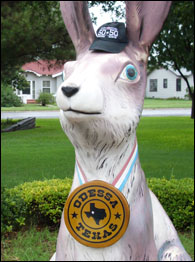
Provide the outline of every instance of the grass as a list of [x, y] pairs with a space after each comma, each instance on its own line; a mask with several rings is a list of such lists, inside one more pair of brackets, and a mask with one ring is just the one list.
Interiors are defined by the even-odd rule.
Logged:
[[2, 130], [12, 125], [17, 123], [17, 122], [21, 120], [17, 119], [13, 119], [15, 120], [9, 119], [2, 119], [1, 122], [1, 130]]
[[52, 105], [40, 106], [42, 105], [36, 104], [24, 104], [23, 106], [19, 107], [1, 107], [1, 111], [48, 111], [59, 110], [59, 108], [56, 104]]
[[[11, 187], [26, 182], [55, 178], [73, 177], [74, 168], [74, 150], [72, 145], [62, 130], [58, 119], [37, 119], [36, 124], [37, 128], [29, 130], [24, 130], [6, 133], [2, 133], [1, 138], [2, 148], [1, 146], [2, 159], [1, 171], [2, 175], [1, 178], [2, 186]], [[194, 177], [194, 126], [193, 128], [194, 121], [188, 117], [153, 117], [151, 118], [142, 118], [138, 128], [137, 133], [139, 148], [139, 154], [142, 167], [147, 177], [165, 177], [169, 179], [173, 174], [177, 178]]]
[[[191, 108], [191, 106], [192, 102], [190, 100], [174, 99], [159, 99], [145, 98], [144, 107], [145, 109], [150, 108]], [[36, 104], [26, 104], [21, 107], [2, 107], [1, 110], [4, 111], [40, 111], [50, 110], [48, 111], [55, 110], [59, 110], [59, 109], [56, 104], [43, 106]]]
[[178, 234], [181, 241], [184, 247], [192, 259], [193, 262], [194, 260], [194, 229], [193, 231], [186, 233], [188, 232], [184, 233], [180, 233]]
[[142, 118], [139, 125], [137, 132], [138, 141], [139, 147], [139, 154], [142, 167], [145, 172], [146, 177], [166, 177], [168, 180], [172, 175], [176, 178], [182, 178], [189, 177], [194, 178], [194, 121], [188, 117], [156, 117], [154, 118]]
[[[49, 261], [56, 249], [56, 243], [58, 231], [49, 232], [48, 228], [38, 229], [38, 231], [35, 227], [31, 227], [28, 231], [23, 232], [19, 232], [12, 236], [7, 238], [3, 237], [1, 247], [2, 245], [1, 261]], [[194, 256], [194, 233], [179, 233], [180, 239], [186, 250], [191, 257], [193, 262]]]
[[56, 249], [57, 231], [50, 232], [48, 228], [38, 228], [38, 229], [34, 226], [25, 231], [21, 231], [17, 233], [12, 234], [7, 237], [3, 237], [1, 244], [2, 249], [1, 256], [1, 261], [49, 261]]
[[45, 120], [37, 119], [36, 124], [37, 128], [33, 129], [17, 131], [16, 132], [2, 133], [1, 137], [2, 147], [1, 151], [2, 155], [1, 161], [2, 161], [1, 169], [2, 173], [2, 186], [11, 187], [28, 181], [49, 179], [54, 178], [64, 178], [65, 176], [72, 177], [74, 166], [74, 151], [73, 147], [63, 132], [58, 119], [51, 119]]
[[192, 104], [192, 102], [191, 100], [175, 99], [161, 99], [145, 98], [144, 103], [144, 109], [151, 108], [155, 109], [156, 108], [191, 108]]
[[[2, 163], [1, 167], [2, 175], [2, 186], [11, 187], [27, 181], [40, 180], [55, 178], [64, 178], [65, 176], [72, 177], [74, 169], [74, 151], [73, 147], [63, 132], [58, 119], [36, 119], [37, 128], [30, 130], [26, 130], [7, 133], [2, 133], [2, 147], [1, 151], [2, 155]], [[139, 147], [139, 154], [142, 166], [147, 177], [163, 177], [170, 178], [171, 175], [175, 175], [175, 178], [194, 177], [194, 121], [188, 117], [150, 117], [142, 118], [137, 131]], [[48, 228], [38, 228], [34, 226], [25, 231], [21, 231], [10, 236], [3, 236], [1, 244], [2, 250], [1, 261], [48, 261], [56, 250], [57, 230], [50, 232]], [[194, 260], [194, 233], [179, 233], [179, 236], [186, 250]]]

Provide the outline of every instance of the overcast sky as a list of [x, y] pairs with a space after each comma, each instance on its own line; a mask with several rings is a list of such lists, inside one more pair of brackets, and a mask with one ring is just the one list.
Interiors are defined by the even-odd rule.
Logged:
[[[111, 12], [106, 12], [108, 13], [104, 12], [101, 8], [101, 5], [97, 5], [99, 6], [96, 6], [89, 8], [89, 11], [91, 15], [91, 11], [97, 18], [97, 25], [93, 24], [95, 31], [96, 33], [96, 31], [99, 27], [105, 23], [111, 22], [115, 20], [116, 16], [115, 18]], [[121, 19], [120, 22], [125, 22], [125, 19]]]

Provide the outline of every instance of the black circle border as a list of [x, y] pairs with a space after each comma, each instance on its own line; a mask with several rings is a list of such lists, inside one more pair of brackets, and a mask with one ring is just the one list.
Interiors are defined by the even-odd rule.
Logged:
[[[96, 242], [87, 240], [76, 233], [70, 222], [69, 217], [68, 215], [68, 221], [71, 228], [74, 234], [77, 235], [78, 238], [83, 240], [84, 241], [90, 243], [99, 245], [97, 244], [100, 244], [105, 243], [111, 240], [119, 234], [122, 227], [123, 227], [124, 223], [125, 220], [127, 216], [126, 217], [126, 213], [122, 202], [120, 199], [112, 189], [105, 187], [107, 186], [97, 185], [87, 185], [87, 182], [85, 187], [84, 188], [84, 184], [83, 184], [81, 189], [79, 191], [78, 190], [76, 194], [78, 194], [81, 190], [85, 189], [89, 188], [90, 187], [99, 187], [104, 188], [111, 191], [120, 201], [123, 209], [124, 219], [123, 217], [123, 222], [120, 228], [117, 232], [117, 233], [107, 240], [99, 242]], [[72, 201], [74, 197], [70, 200], [69, 205], [67, 211], [68, 211], [67, 213], [69, 214], [69, 208]], [[74, 192], [73, 190], [72, 194]], [[119, 192], [122, 194], [120, 191]], [[77, 241], [79, 241], [78, 239]], [[74, 238], [74, 235], [73, 236]]]

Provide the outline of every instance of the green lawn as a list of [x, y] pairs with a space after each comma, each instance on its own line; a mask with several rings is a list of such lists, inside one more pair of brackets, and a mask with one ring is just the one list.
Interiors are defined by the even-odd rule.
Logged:
[[149, 118], [142, 118], [139, 126], [137, 132], [138, 141], [139, 145], [139, 154], [142, 167], [145, 172], [146, 177], [162, 177], [164, 176], [169, 179], [172, 175], [176, 178], [180, 178], [189, 177], [194, 178], [194, 121], [188, 117], [154, 117]]
[[190, 100], [172, 99], [159, 99], [145, 98], [144, 103], [144, 107], [145, 109], [150, 108], [191, 108], [192, 104], [192, 101]]
[[[174, 99], [153, 99], [145, 98], [144, 104], [144, 108], [191, 108], [191, 106], [192, 102], [190, 100]], [[2, 107], [1, 110], [4, 111], [36, 111], [43, 110], [59, 110], [59, 109], [55, 103], [55, 105], [51, 105], [43, 106], [36, 104], [25, 104], [24, 106], [20, 107]]]
[[38, 104], [24, 104], [23, 106], [19, 107], [1, 107], [1, 111], [49, 111], [58, 110], [60, 109], [56, 106], [58, 105], [50, 105], [42, 106]]
[[[56, 249], [56, 243], [58, 231], [49, 232], [48, 228], [39, 229], [37, 230], [34, 226], [27, 231], [23, 232], [19, 232], [15, 235], [10, 238], [3, 237], [1, 247], [2, 245], [1, 261], [49, 261]], [[184, 247], [193, 260], [194, 258], [194, 233], [179, 233], [180, 239]]]
[[[73, 147], [62, 130], [58, 119], [36, 119], [37, 128], [33, 129], [6, 133], [2, 133], [1, 139], [2, 145], [1, 150], [2, 156], [1, 160], [2, 186], [11, 187], [29, 181], [56, 178], [72, 177], [74, 170], [74, 151]], [[177, 178], [194, 177], [194, 121], [188, 117], [146, 117], [141, 119], [137, 132], [139, 148], [139, 154], [142, 167], [147, 177], [165, 177], [169, 179], [173, 174]]]
[[[27, 181], [50, 179], [51, 178], [64, 178], [65, 176], [72, 177], [74, 169], [74, 149], [62, 130], [58, 119], [36, 119], [37, 128], [30, 130], [26, 130], [7, 133], [2, 133], [1, 139], [2, 145], [1, 150], [2, 156], [1, 160], [2, 186], [11, 187]], [[189, 177], [194, 178], [194, 121], [188, 117], [146, 117], [141, 119], [137, 132], [139, 148], [139, 154], [142, 166], [147, 177], [160, 177], [164, 176], [169, 179], [172, 174], [177, 178]], [[49, 261], [55, 250], [58, 231], [49, 232], [48, 228], [36, 229], [35, 226], [26, 231], [22, 231], [12, 234], [11, 237], [3, 236], [1, 244], [2, 249], [1, 256], [1, 261]], [[194, 259], [194, 233], [178, 233], [182, 243], [189, 254]]]
[[65, 176], [72, 177], [74, 166], [74, 151], [73, 147], [63, 132], [58, 119], [51, 119], [45, 120], [37, 118], [36, 123], [37, 128], [33, 129], [6, 133], [2, 133], [1, 143], [2, 142], [1, 152], [2, 154], [1, 162], [2, 161], [1, 169], [2, 173], [2, 186], [12, 187], [26, 181], [41, 180], [53, 178], [64, 178]]

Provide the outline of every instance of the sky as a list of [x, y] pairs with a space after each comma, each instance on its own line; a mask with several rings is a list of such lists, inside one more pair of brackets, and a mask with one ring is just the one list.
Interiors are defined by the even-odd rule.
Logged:
[[[111, 22], [115, 20], [116, 16], [115, 18], [111, 12], [106, 12], [108, 13], [104, 12], [101, 8], [101, 5], [97, 5], [99, 6], [96, 6], [89, 8], [89, 11], [91, 15], [91, 11], [97, 18], [97, 25], [93, 24], [95, 32], [96, 32], [99, 27], [105, 23]], [[125, 19], [121, 19], [120, 22], [125, 22]]]

